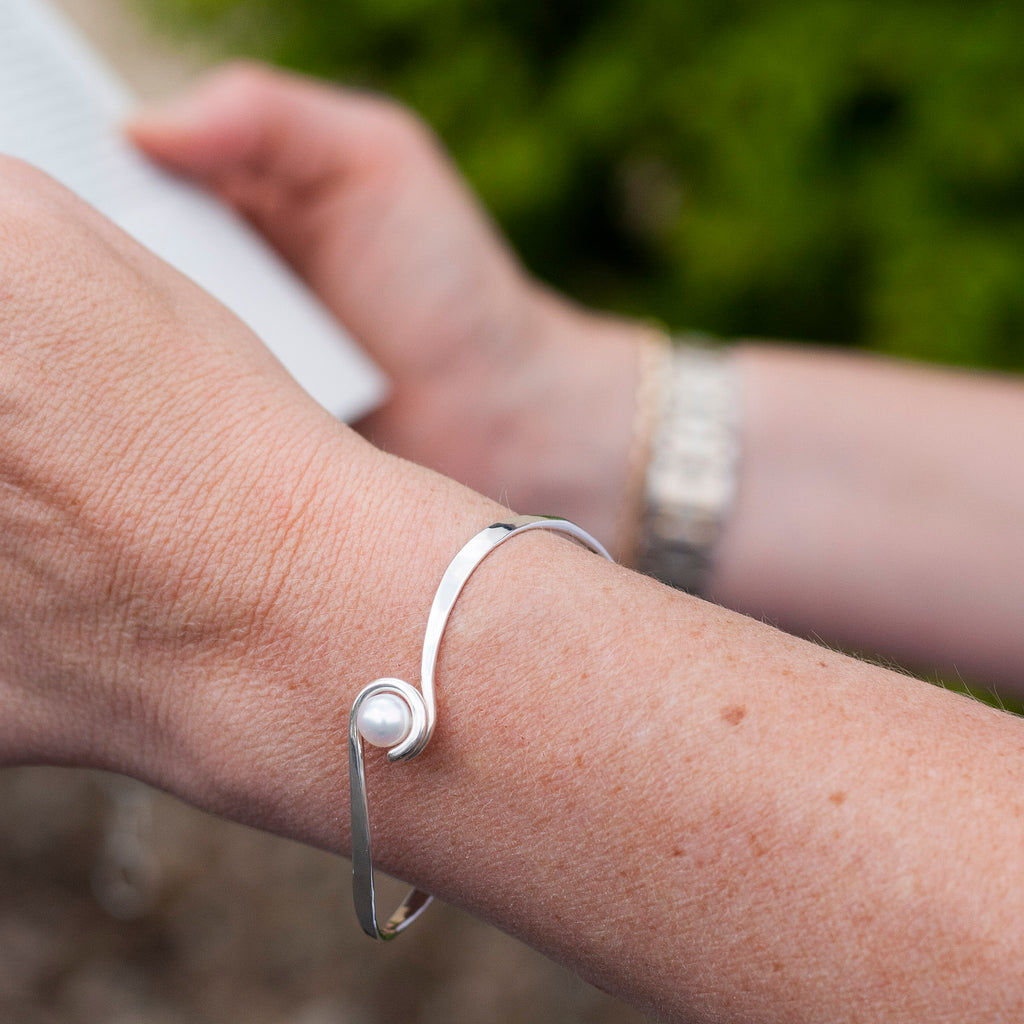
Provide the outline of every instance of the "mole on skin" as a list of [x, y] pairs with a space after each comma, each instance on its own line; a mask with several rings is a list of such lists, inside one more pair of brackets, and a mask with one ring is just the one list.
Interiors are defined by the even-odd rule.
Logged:
[[722, 719], [728, 724], [734, 726], [738, 725], [746, 715], [746, 707], [739, 705], [729, 705], [722, 709], [721, 714]]

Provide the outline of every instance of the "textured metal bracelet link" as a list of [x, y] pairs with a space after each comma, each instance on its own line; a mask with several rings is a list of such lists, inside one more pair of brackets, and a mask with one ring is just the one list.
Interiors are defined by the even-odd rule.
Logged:
[[637, 569], [677, 588], [699, 595], [706, 594], [714, 549], [735, 494], [739, 453], [740, 401], [738, 372], [730, 349], [679, 342], [673, 351], [647, 470]]
[[358, 920], [365, 933], [374, 939], [391, 940], [403, 931], [431, 903], [431, 896], [414, 888], [385, 924], [378, 923], [373, 875], [373, 865], [363, 748], [363, 741], [387, 749], [387, 760], [392, 763], [412, 760], [427, 746], [434, 729], [436, 714], [434, 675], [442, 637], [456, 602], [473, 572], [490, 553], [510, 538], [528, 531], [543, 530], [561, 533], [610, 561], [611, 557], [598, 541], [573, 523], [557, 518], [538, 516], [514, 516], [481, 530], [458, 552], [443, 574], [428, 614], [421, 663], [420, 689], [396, 677], [382, 677], [365, 686], [356, 697], [350, 715], [348, 741], [350, 789], [353, 896]]

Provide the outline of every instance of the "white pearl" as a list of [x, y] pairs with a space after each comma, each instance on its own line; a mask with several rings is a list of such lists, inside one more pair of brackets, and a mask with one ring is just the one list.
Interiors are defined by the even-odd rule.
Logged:
[[397, 694], [381, 692], [368, 697], [359, 707], [356, 720], [359, 733], [367, 743], [380, 747], [391, 747], [401, 742], [408, 736], [412, 726], [412, 712], [405, 700]]

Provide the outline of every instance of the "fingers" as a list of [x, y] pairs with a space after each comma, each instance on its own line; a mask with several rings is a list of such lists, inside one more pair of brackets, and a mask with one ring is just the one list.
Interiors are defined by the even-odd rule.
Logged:
[[356, 166], [392, 159], [422, 132], [413, 116], [395, 104], [373, 96], [332, 88], [254, 64], [235, 64], [213, 73], [190, 92], [137, 113], [125, 127], [137, 145], [155, 160], [183, 174], [216, 183], [240, 176], [257, 176], [283, 190], [301, 191], [316, 187]]
[[217, 71], [185, 95], [139, 113], [126, 127], [132, 138], [152, 159], [214, 191], [246, 217], [315, 289], [330, 292], [333, 286], [321, 280], [327, 249], [336, 249], [343, 234], [351, 233], [353, 207], [362, 212], [354, 219], [363, 224], [393, 204], [398, 179], [414, 177], [414, 168], [429, 168], [438, 162], [432, 136], [410, 112], [387, 99], [332, 87], [254, 64], [236, 64]]
[[213, 190], [245, 215], [357, 338], [386, 366], [417, 350], [433, 363], [482, 334], [504, 334], [525, 289], [521, 270], [431, 132], [411, 113], [388, 99], [332, 87], [253, 65], [239, 65], [217, 72], [184, 97], [139, 115], [128, 127], [135, 140], [151, 156]]

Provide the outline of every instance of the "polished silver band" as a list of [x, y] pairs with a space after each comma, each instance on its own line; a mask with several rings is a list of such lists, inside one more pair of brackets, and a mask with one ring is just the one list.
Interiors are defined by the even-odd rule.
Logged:
[[376, 701], [389, 710], [396, 706], [395, 698], [408, 709], [407, 723], [387, 741], [389, 762], [410, 761], [425, 748], [433, 733], [436, 716], [434, 674], [442, 637], [456, 601], [475, 569], [491, 552], [514, 535], [533, 530], [550, 530], [566, 535], [610, 561], [612, 557], [598, 541], [576, 525], [563, 519], [534, 516], [517, 516], [491, 525], [474, 536], [457, 554], [443, 574], [429, 612], [421, 661], [421, 682], [419, 690], [399, 678], [385, 677], [368, 684], [356, 697], [350, 714], [348, 747], [350, 788], [353, 895], [358, 920], [365, 933], [375, 939], [390, 940], [410, 925], [432, 900], [429, 895], [414, 888], [384, 925], [378, 925], [375, 903], [371, 840], [365, 778], [361, 716]]
[[637, 565], [638, 570], [698, 596], [707, 594], [714, 547], [735, 496], [739, 452], [740, 394], [738, 371], [730, 349], [680, 343], [673, 349], [648, 463]]

